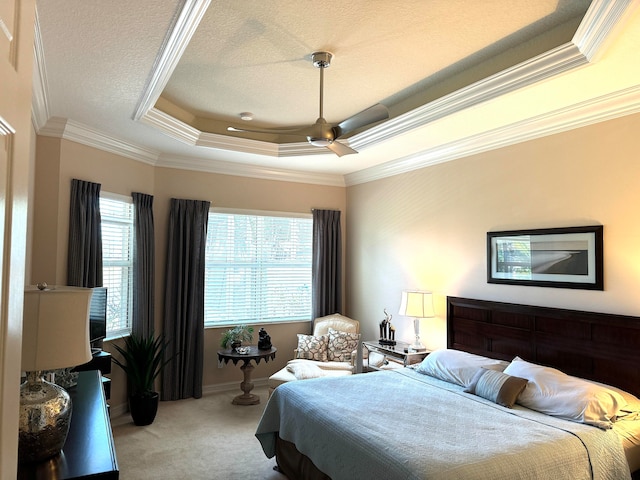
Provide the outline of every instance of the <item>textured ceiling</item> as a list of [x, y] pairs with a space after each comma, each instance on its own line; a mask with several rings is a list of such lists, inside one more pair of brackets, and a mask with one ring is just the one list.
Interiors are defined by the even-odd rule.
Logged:
[[[276, 0], [272, 1], [190, 0], [88, 2], [84, 0], [43, 0], [38, 2], [34, 110], [39, 134], [61, 136], [160, 165], [234, 172], [268, 172], [276, 178], [292, 178], [287, 172], [342, 176], [426, 156], [446, 160], [443, 152], [488, 132], [640, 84], [639, 68], [624, 60], [638, 40], [638, 17], [632, 1], [540, 0], [474, 0], [324, 1]], [[319, 71], [311, 65], [311, 52], [329, 50], [336, 56], [325, 73], [324, 113], [328, 122], [339, 122], [374, 104], [383, 103], [390, 110], [390, 119], [346, 140], [361, 153], [339, 158], [328, 151], [283, 136], [226, 132], [227, 126], [283, 127], [312, 125], [318, 115]], [[251, 123], [239, 120], [241, 111], [255, 114]], [[617, 72], [609, 79], [603, 71]]]
[[[559, 2], [555, 0], [474, 2], [457, 0], [369, 1], [324, 1], [321, 5], [295, 0], [273, 2], [228, 0], [211, 3], [162, 94], [164, 98], [197, 116], [237, 122], [239, 113], [247, 111], [255, 114], [254, 123], [272, 126], [305, 125], [314, 121], [318, 112], [318, 71], [310, 62], [311, 53], [320, 50], [330, 51], [336, 56], [325, 75], [325, 115], [328, 122], [338, 122], [380, 101], [390, 108], [415, 96], [423, 100], [425, 90], [441, 82], [448, 82], [453, 75], [464, 75], [455, 85], [440, 86], [450, 91], [533, 57], [571, 40], [590, 2], [582, 1]], [[414, 109], [425, 101], [406, 102]], [[486, 19], [491, 19], [491, 28], [487, 28]]]

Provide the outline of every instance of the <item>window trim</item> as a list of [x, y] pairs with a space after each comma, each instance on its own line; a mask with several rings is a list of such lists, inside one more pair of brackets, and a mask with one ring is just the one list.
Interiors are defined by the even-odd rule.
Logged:
[[[216, 213], [237, 215], [295, 218], [299, 218], [313, 220], [313, 213], [279, 211], [252, 209], [244, 209], [224, 207], [215, 207], [211, 206], [208, 213]], [[228, 328], [237, 325], [268, 325], [311, 322], [312, 313], [310, 310], [308, 319], [288, 319], [268, 321], [250, 320], [241, 320], [230, 322], [210, 323], [204, 322], [204, 329]], [[313, 228], [311, 234], [313, 236]]]
[[[112, 331], [107, 330], [107, 335], [104, 341], [109, 341], [124, 337], [131, 335], [133, 326], [133, 299], [132, 295], [134, 290], [133, 281], [134, 274], [133, 269], [133, 250], [135, 247], [135, 210], [133, 207], [133, 198], [130, 196], [105, 191], [101, 191], [100, 198], [125, 203], [131, 205], [132, 211], [132, 220], [131, 257], [131, 266], [130, 285], [128, 295], [128, 304], [127, 309], [130, 320], [128, 327]], [[103, 257], [103, 269], [104, 267], [104, 255]]]

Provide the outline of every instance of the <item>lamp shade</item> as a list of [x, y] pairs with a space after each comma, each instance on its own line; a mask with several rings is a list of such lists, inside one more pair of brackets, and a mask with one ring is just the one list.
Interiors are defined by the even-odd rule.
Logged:
[[92, 359], [89, 336], [89, 312], [92, 290], [88, 288], [61, 286], [40, 289], [34, 286], [25, 288], [24, 297], [22, 363], [23, 372], [59, 369], [83, 364]]
[[432, 294], [431, 292], [417, 291], [403, 291], [402, 294], [401, 303], [399, 313], [401, 315], [418, 318], [425, 318], [434, 317]]

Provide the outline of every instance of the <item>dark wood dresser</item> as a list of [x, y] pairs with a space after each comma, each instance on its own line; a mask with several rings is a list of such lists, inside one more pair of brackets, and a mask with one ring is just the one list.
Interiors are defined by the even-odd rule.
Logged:
[[69, 433], [61, 454], [44, 462], [18, 465], [18, 479], [40, 480], [59, 479], [119, 479], [119, 472], [106, 399], [100, 372], [96, 370], [80, 371], [77, 386], [67, 389], [73, 401], [73, 410]]

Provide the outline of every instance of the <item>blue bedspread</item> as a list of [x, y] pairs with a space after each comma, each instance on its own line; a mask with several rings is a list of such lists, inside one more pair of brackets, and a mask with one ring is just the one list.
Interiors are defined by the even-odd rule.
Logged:
[[274, 456], [276, 436], [295, 444], [299, 451], [309, 457], [318, 468], [335, 480], [363, 478], [392, 480], [513, 479], [621, 480], [631, 478], [622, 447], [615, 432], [551, 417], [517, 406], [513, 409], [507, 409], [484, 399], [462, 392], [462, 388], [415, 372], [411, 368], [342, 377], [310, 379], [282, 384], [272, 394], [255, 434], [268, 458]]

